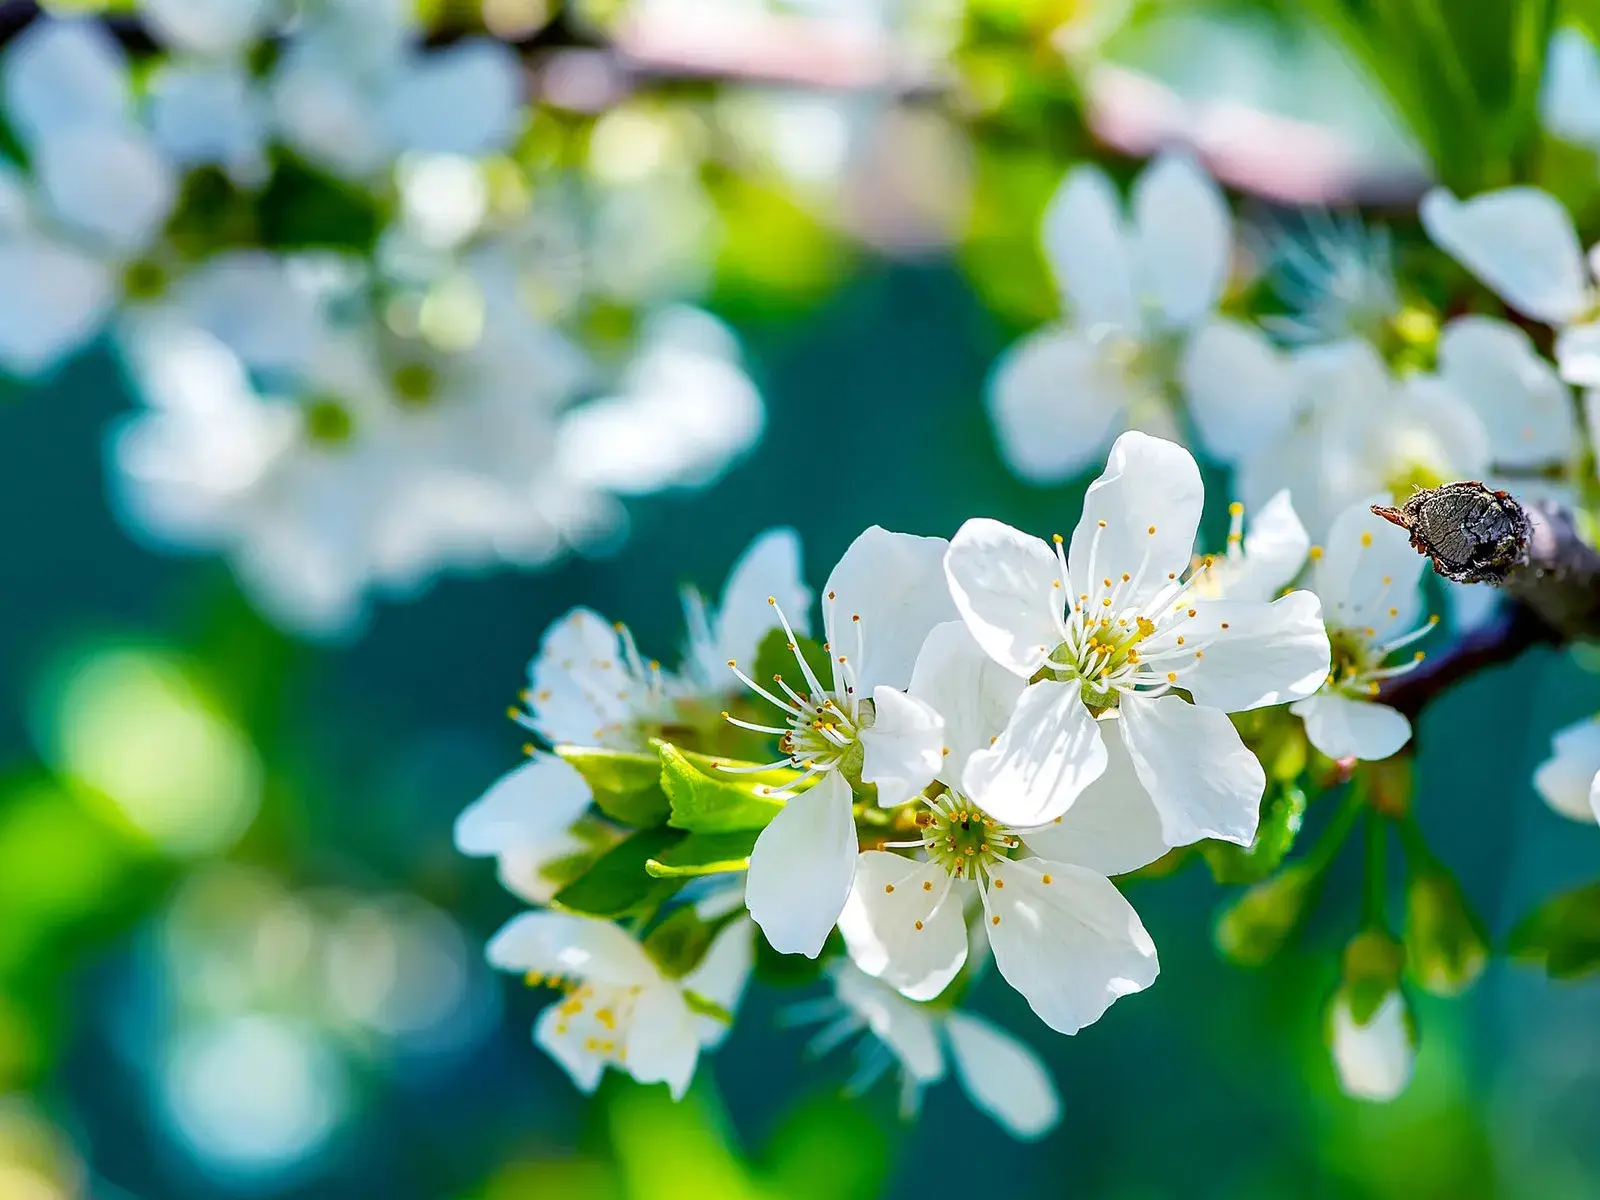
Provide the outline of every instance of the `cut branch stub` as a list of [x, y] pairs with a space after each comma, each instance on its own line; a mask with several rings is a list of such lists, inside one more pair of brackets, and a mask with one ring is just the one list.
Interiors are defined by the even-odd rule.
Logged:
[[1565, 508], [1548, 501], [1523, 501], [1473, 480], [1417, 491], [1398, 508], [1374, 505], [1373, 512], [1408, 531], [1414, 549], [1428, 557], [1442, 577], [1465, 583], [1486, 583], [1497, 586], [1529, 609], [1562, 640], [1600, 637], [1600, 553], [1579, 538], [1572, 516]]

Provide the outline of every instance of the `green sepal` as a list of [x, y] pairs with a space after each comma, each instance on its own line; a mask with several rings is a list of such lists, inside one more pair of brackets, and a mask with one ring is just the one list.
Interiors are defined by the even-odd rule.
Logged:
[[714, 1019], [728, 1025], [733, 1023], [733, 1014], [723, 1006], [689, 989], [684, 989], [682, 993], [687, 1006], [693, 1013]]
[[1408, 885], [1404, 937], [1407, 965], [1413, 979], [1428, 993], [1447, 998], [1462, 994], [1479, 978], [1489, 958], [1488, 937], [1480, 919], [1471, 907], [1455, 877], [1441, 866], [1431, 864], [1414, 874]]
[[608, 817], [623, 824], [638, 828], [651, 828], [664, 824], [670, 812], [670, 805], [661, 785], [661, 762], [655, 755], [572, 745], [558, 745], [553, 751], [578, 771], [589, 785], [596, 805]]
[[[759, 645], [752, 678], [763, 687], [778, 693], [773, 676], [782, 675], [798, 693], [805, 694], [811, 691], [787, 636], [780, 627], [769, 632]], [[833, 679], [833, 670], [828, 654], [818, 642], [804, 635], [797, 635], [795, 644], [816, 677], [827, 687]]]
[[1352, 1019], [1358, 1027], [1369, 1023], [1388, 996], [1398, 990], [1405, 957], [1403, 947], [1381, 928], [1369, 928], [1356, 936], [1345, 947], [1342, 960], [1342, 988]]
[[660, 879], [649, 874], [646, 864], [681, 838], [680, 834], [664, 828], [639, 830], [601, 856], [586, 872], [558, 892], [552, 900], [552, 905], [566, 910], [599, 917], [614, 918], [636, 913], [651, 914], [683, 885], [683, 879]]
[[1306, 807], [1306, 796], [1298, 786], [1272, 787], [1263, 805], [1255, 841], [1248, 847], [1212, 840], [1202, 842], [1199, 848], [1218, 884], [1240, 884], [1255, 883], [1278, 869], [1297, 840]]
[[645, 864], [650, 875], [662, 878], [704, 875], [743, 871], [748, 868], [750, 855], [759, 832], [755, 830], [739, 830], [723, 833], [691, 833]]
[[667, 742], [657, 742], [660, 782], [671, 807], [668, 823], [675, 828], [697, 833], [721, 833], [763, 829], [782, 808], [784, 801], [756, 793], [756, 788], [778, 788], [797, 778], [797, 772], [780, 770], [748, 774], [731, 774], [719, 770], [719, 766], [743, 766], [752, 765], [685, 752]]
[[1532, 911], [1515, 926], [1508, 941], [1508, 951], [1513, 957], [1541, 964], [1550, 977], [1564, 979], [1581, 977], [1600, 969], [1600, 880], [1552, 897]]

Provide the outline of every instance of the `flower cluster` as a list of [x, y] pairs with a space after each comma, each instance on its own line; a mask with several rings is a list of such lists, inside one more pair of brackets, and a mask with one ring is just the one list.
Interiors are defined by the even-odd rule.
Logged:
[[870, 528], [854, 541], [825, 581], [815, 624], [796, 536], [781, 529], [760, 536], [734, 568], [718, 605], [687, 593], [688, 646], [677, 670], [644, 656], [627, 627], [577, 609], [546, 632], [514, 719], [532, 734], [528, 759], [461, 815], [455, 837], [464, 853], [497, 857], [505, 884], [544, 911], [517, 917], [490, 945], [492, 962], [560, 989], [534, 1036], [585, 1090], [607, 1066], [680, 1090], [733, 1018], [761, 938], [772, 951], [822, 963], [837, 1000], [799, 1004], [800, 1019], [825, 1021], [822, 1046], [869, 1029], [883, 1047], [862, 1053], [859, 1086], [898, 1060], [908, 1104], [944, 1075], [947, 1051], [973, 1100], [1019, 1137], [1038, 1136], [1057, 1119], [1056, 1093], [1032, 1052], [956, 1006], [990, 962], [1050, 1029], [1069, 1035], [1100, 1019], [1115, 1000], [1156, 982], [1158, 949], [1116, 880], [1201, 842], [1256, 854], [1270, 780], [1261, 758], [1297, 741], [1343, 763], [1389, 757], [1410, 737], [1407, 718], [1381, 702], [1382, 684], [1417, 665], [1419, 559], [1402, 532], [1359, 505], [1340, 515], [1325, 545], [1312, 546], [1286, 495], [1276, 496], [1247, 528], [1239, 504], [1221, 553], [1195, 552], [1205, 495], [1195, 458], [1175, 443], [1131, 431], [1118, 437], [1071, 535], [1044, 540], [984, 517], [968, 521], [948, 540]]

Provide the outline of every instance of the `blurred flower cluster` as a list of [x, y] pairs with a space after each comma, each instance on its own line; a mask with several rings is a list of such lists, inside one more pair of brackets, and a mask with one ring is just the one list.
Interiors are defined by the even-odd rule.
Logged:
[[[0, 317], [0, 368], [29, 377], [50, 371], [107, 330], [143, 406], [110, 436], [113, 501], [132, 532], [158, 545], [224, 555], [262, 609], [291, 629], [333, 635], [358, 627], [373, 595], [415, 593], [438, 571], [538, 565], [615, 540], [626, 522], [619, 497], [711, 482], [760, 437], [764, 408], [731, 333], [710, 315], [673, 303], [691, 295], [706, 214], [664, 224], [656, 204], [695, 206], [694, 181], [640, 173], [636, 146], [608, 152], [597, 129], [593, 155], [623, 157], [635, 177], [620, 185], [542, 160], [519, 59], [507, 44], [477, 36], [430, 48], [409, 4], [386, 0], [350, 4], [156, 3], [140, 9], [161, 51], [133, 62], [101, 22], [39, 18], [6, 47], [0, 73], [15, 145], [3, 177], [5, 224], [0, 269], [13, 284]], [[598, 338], [592, 313], [614, 308], [614, 336]]]

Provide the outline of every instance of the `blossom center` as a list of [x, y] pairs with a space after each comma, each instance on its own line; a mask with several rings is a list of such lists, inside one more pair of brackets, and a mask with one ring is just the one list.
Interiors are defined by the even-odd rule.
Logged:
[[527, 985], [555, 987], [566, 994], [556, 1005], [555, 1036], [572, 1040], [587, 1052], [619, 1066], [626, 1066], [626, 1036], [632, 1022], [640, 987], [581, 982], [531, 972], [526, 978]]
[[[858, 779], [865, 755], [859, 734], [874, 722], [873, 702], [859, 696], [854, 662], [859, 662], [865, 646], [859, 613], [850, 616], [855, 635], [855, 660], [828, 642], [822, 648], [830, 657], [831, 685], [824, 682], [808, 661], [789, 620], [774, 597], [767, 598], [788, 640], [788, 650], [793, 654], [804, 690], [794, 687], [780, 672], [771, 677], [776, 692], [758, 682], [729, 659], [729, 668], [748, 687], [783, 712], [784, 726], [764, 725], [723, 714], [725, 720], [742, 728], [778, 737], [783, 760], [750, 768], [723, 767], [733, 773], [791, 767], [804, 772], [785, 791], [813, 776], [840, 769], [848, 778]], [[831, 607], [837, 596], [830, 591], [826, 599], [829, 629], [834, 628]]]
[[917, 826], [923, 833], [922, 843], [931, 858], [955, 878], [983, 879], [991, 867], [1008, 859], [1020, 842], [1013, 834], [965, 798], [947, 789], [936, 798], [926, 801], [927, 808], [916, 815]]

